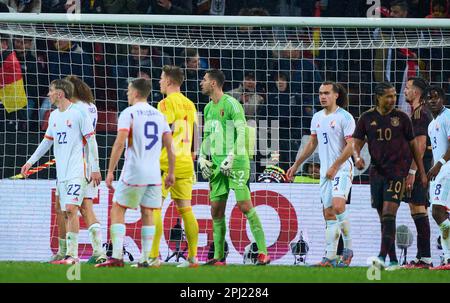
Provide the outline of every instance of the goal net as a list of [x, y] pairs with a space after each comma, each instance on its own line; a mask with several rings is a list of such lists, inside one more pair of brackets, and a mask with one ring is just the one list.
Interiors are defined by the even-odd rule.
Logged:
[[[318, 88], [325, 79], [342, 83], [349, 93], [348, 111], [356, 118], [374, 105], [373, 88], [377, 82], [388, 81], [395, 85], [398, 96], [398, 107], [410, 112], [402, 91], [408, 77], [419, 75], [433, 83], [440, 85], [447, 91], [450, 74], [450, 27], [445, 20], [417, 19], [314, 18], [167, 16], [130, 15], [0, 14], [0, 35], [2, 44], [0, 134], [0, 186], [8, 195], [0, 194], [2, 201], [14, 205], [14, 198], [23, 201], [19, 208], [28, 210], [21, 217], [0, 216], [0, 225], [12, 222], [24, 230], [34, 219], [49, 225], [48, 230], [31, 240], [44, 247], [38, 258], [32, 248], [22, 259], [43, 259], [57, 248], [56, 224], [52, 202], [55, 175], [51, 151], [36, 166], [44, 164], [43, 169], [30, 176], [29, 180], [5, 181], [20, 172], [20, 168], [35, 150], [45, 131], [51, 107], [47, 95], [49, 82], [72, 74], [81, 77], [92, 89], [98, 111], [97, 136], [102, 173], [104, 177], [112, 145], [115, 140], [118, 114], [127, 106], [126, 88], [130, 78], [143, 77], [152, 79], [153, 89], [148, 101], [155, 106], [164, 96], [158, 91], [162, 65], [174, 64], [184, 68], [185, 78], [181, 91], [196, 104], [200, 119], [208, 98], [201, 93], [200, 83], [207, 69], [218, 68], [226, 74], [224, 91], [237, 99], [243, 105], [248, 123], [256, 128], [256, 153], [251, 162], [252, 199], [262, 218], [270, 253], [274, 259], [290, 263], [292, 258], [289, 244], [298, 240], [299, 231], [309, 235], [310, 248], [319, 256], [323, 250], [321, 211], [317, 170], [320, 164], [316, 153], [299, 168], [295, 182], [313, 184], [272, 184], [283, 181], [282, 175], [293, 163], [309, 137], [312, 114], [319, 110]], [[231, 195], [226, 214], [231, 261], [240, 262], [246, 246], [252, 242], [251, 234], [245, 217], [238, 212]], [[212, 238], [212, 226], [207, 199], [208, 187], [199, 173], [193, 199], [194, 209], [200, 225], [199, 253], [201, 260], [206, 259]], [[163, 208], [165, 230], [161, 248], [162, 260], [176, 249], [176, 241], [171, 241], [170, 232], [178, 217], [174, 204], [167, 200]], [[109, 239], [108, 226], [112, 195], [102, 184], [94, 208], [103, 226], [104, 242]], [[139, 213], [131, 212], [127, 219], [127, 234], [131, 251], [136, 254], [140, 246]], [[353, 190], [352, 202], [363, 204], [364, 211], [370, 211], [366, 186]], [[368, 167], [355, 173], [354, 184], [368, 183]], [[91, 251], [86, 232], [82, 236], [80, 254], [85, 258]], [[313, 210], [297, 205], [299, 199], [311, 203]], [[364, 222], [355, 211], [353, 218], [360, 224]], [[378, 232], [379, 226], [375, 219], [373, 230]], [[376, 247], [379, 241], [376, 236], [371, 247]], [[6, 250], [5, 242], [1, 242], [0, 251]], [[365, 149], [366, 163], [371, 161]], [[362, 240], [367, 235], [354, 235]], [[180, 251], [186, 247], [183, 239]]]

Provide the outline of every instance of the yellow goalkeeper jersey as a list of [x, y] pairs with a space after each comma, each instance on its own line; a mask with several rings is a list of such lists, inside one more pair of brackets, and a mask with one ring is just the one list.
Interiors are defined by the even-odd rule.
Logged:
[[[194, 125], [198, 125], [196, 108], [193, 102], [186, 97], [181, 93], [171, 93], [164, 99], [159, 102], [157, 107], [159, 111], [165, 115], [167, 122], [171, 125], [173, 133], [173, 143], [176, 155], [175, 172], [175, 176], [181, 178], [191, 178], [194, 173], [194, 165], [191, 153], [192, 152]], [[168, 172], [168, 158], [166, 149], [163, 148], [160, 159], [161, 170]]]

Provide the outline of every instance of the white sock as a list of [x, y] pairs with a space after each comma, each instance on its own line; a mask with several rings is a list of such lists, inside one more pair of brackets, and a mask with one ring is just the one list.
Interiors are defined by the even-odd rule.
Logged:
[[350, 231], [350, 223], [348, 219], [348, 215], [347, 211], [344, 211], [344, 212], [340, 214], [336, 214], [336, 217], [339, 224], [340, 229], [342, 233], [344, 248], [351, 249], [352, 249], [352, 241]]
[[441, 233], [441, 243], [444, 254], [444, 258], [447, 260], [450, 259], [450, 220], [446, 218], [446, 220], [439, 225], [439, 226]]
[[64, 238], [58, 238], [59, 245], [57, 254], [65, 256], [67, 252], [67, 246], [66, 239]]
[[67, 252], [66, 254], [74, 258], [78, 258], [78, 233], [71, 232], [67, 232], [66, 236], [67, 246]]
[[339, 238], [339, 225], [338, 225], [336, 220], [326, 220], [326, 258], [333, 260], [337, 258], [336, 254]]
[[144, 261], [147, 261], [151, 250], [152, 245], [153, 237], [155, 233], [155, 227], [154, 225], [152, 226], [142, 226], [141, 235], [142, 253], [142, 257], [140, 258]]
[[119, 259], [123, 259], [123, 249], [124, 237], [126, 233], [126, 229], [124, 224], [112, 224], [110, 228], [111, 237], [113, 248], [112, 258]]
[[98, 256], [104, 254], [104, 251], [102, 247], [102, 242], [101, 227], [99, 223], [93, 223], [88, 229], [89, 233], [89, 237], [92, 245], [93, 250], [93, 254], [94, 256]]

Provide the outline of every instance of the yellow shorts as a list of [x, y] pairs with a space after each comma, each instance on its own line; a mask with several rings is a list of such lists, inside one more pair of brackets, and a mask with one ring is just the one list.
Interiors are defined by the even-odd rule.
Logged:
[[174, 185], [168, 189], [165, 188], [165, 182], [164, 182], [167, 175], [165, 171], [162, 176], [162, 196], [164, 200], [168, 195], [170, 191], [170, 194], [172, 199], [186, 200], [192, 200], [192, 191], [193, 185], [195, 182], [194, 177], [186, 178], [176, 178], [175, 181]]

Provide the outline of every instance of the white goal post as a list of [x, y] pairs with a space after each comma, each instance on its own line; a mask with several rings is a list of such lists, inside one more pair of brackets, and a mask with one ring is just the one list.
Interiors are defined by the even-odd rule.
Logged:
[[[134, 15], [72, 14], [39, 14], [1, 13], [0, 18], [0, 33], [21, 34], [25, 36], [76, 39], [84, 39], [94, 42], [134, 44], [143, 44], [161, 46], [208, 48], [282, 49], [292, 47], [298, 49], [344, 49], [426, 47], [448, 46], [450, 42], [449, 32], [450, 22], [446, 19], [362, 18], [347, 18], [287, 17], [233, 16]], [[242, 26], [249, 26], [260, 27], [260, 39], [240, 37], [243, 41], [228, 41], [226, 33], [222, 31], [222, 35], [215, 35], [210, 32], [203, 35], [196, 30], [190, 31], [197, 26], [206, 27], [213, 26], [217, 28], [232, 29]], [[293, 39], [295, 32], [302, 31], [310, 32], [318, 28], [323, 29], [323, 37], [328, 37], [319, 43], [308, 43], [304, 41]], [[388, 29], [395, 29], [393, 39], [384, 39], [371, 37], [370, 29], [377, 28]], [[45, 27], [37, 26], [55, 24], [60, 26], [56, 32], [51, 32]], [[342, 29], [359, 29], [359, 33], [347, 35], [342, 33]], [[284, 33], [284, 39], [274, 33], [274, 27], [276, 32], [281, 29]], [[181, 26], [182, 30], [175, 30]]]

